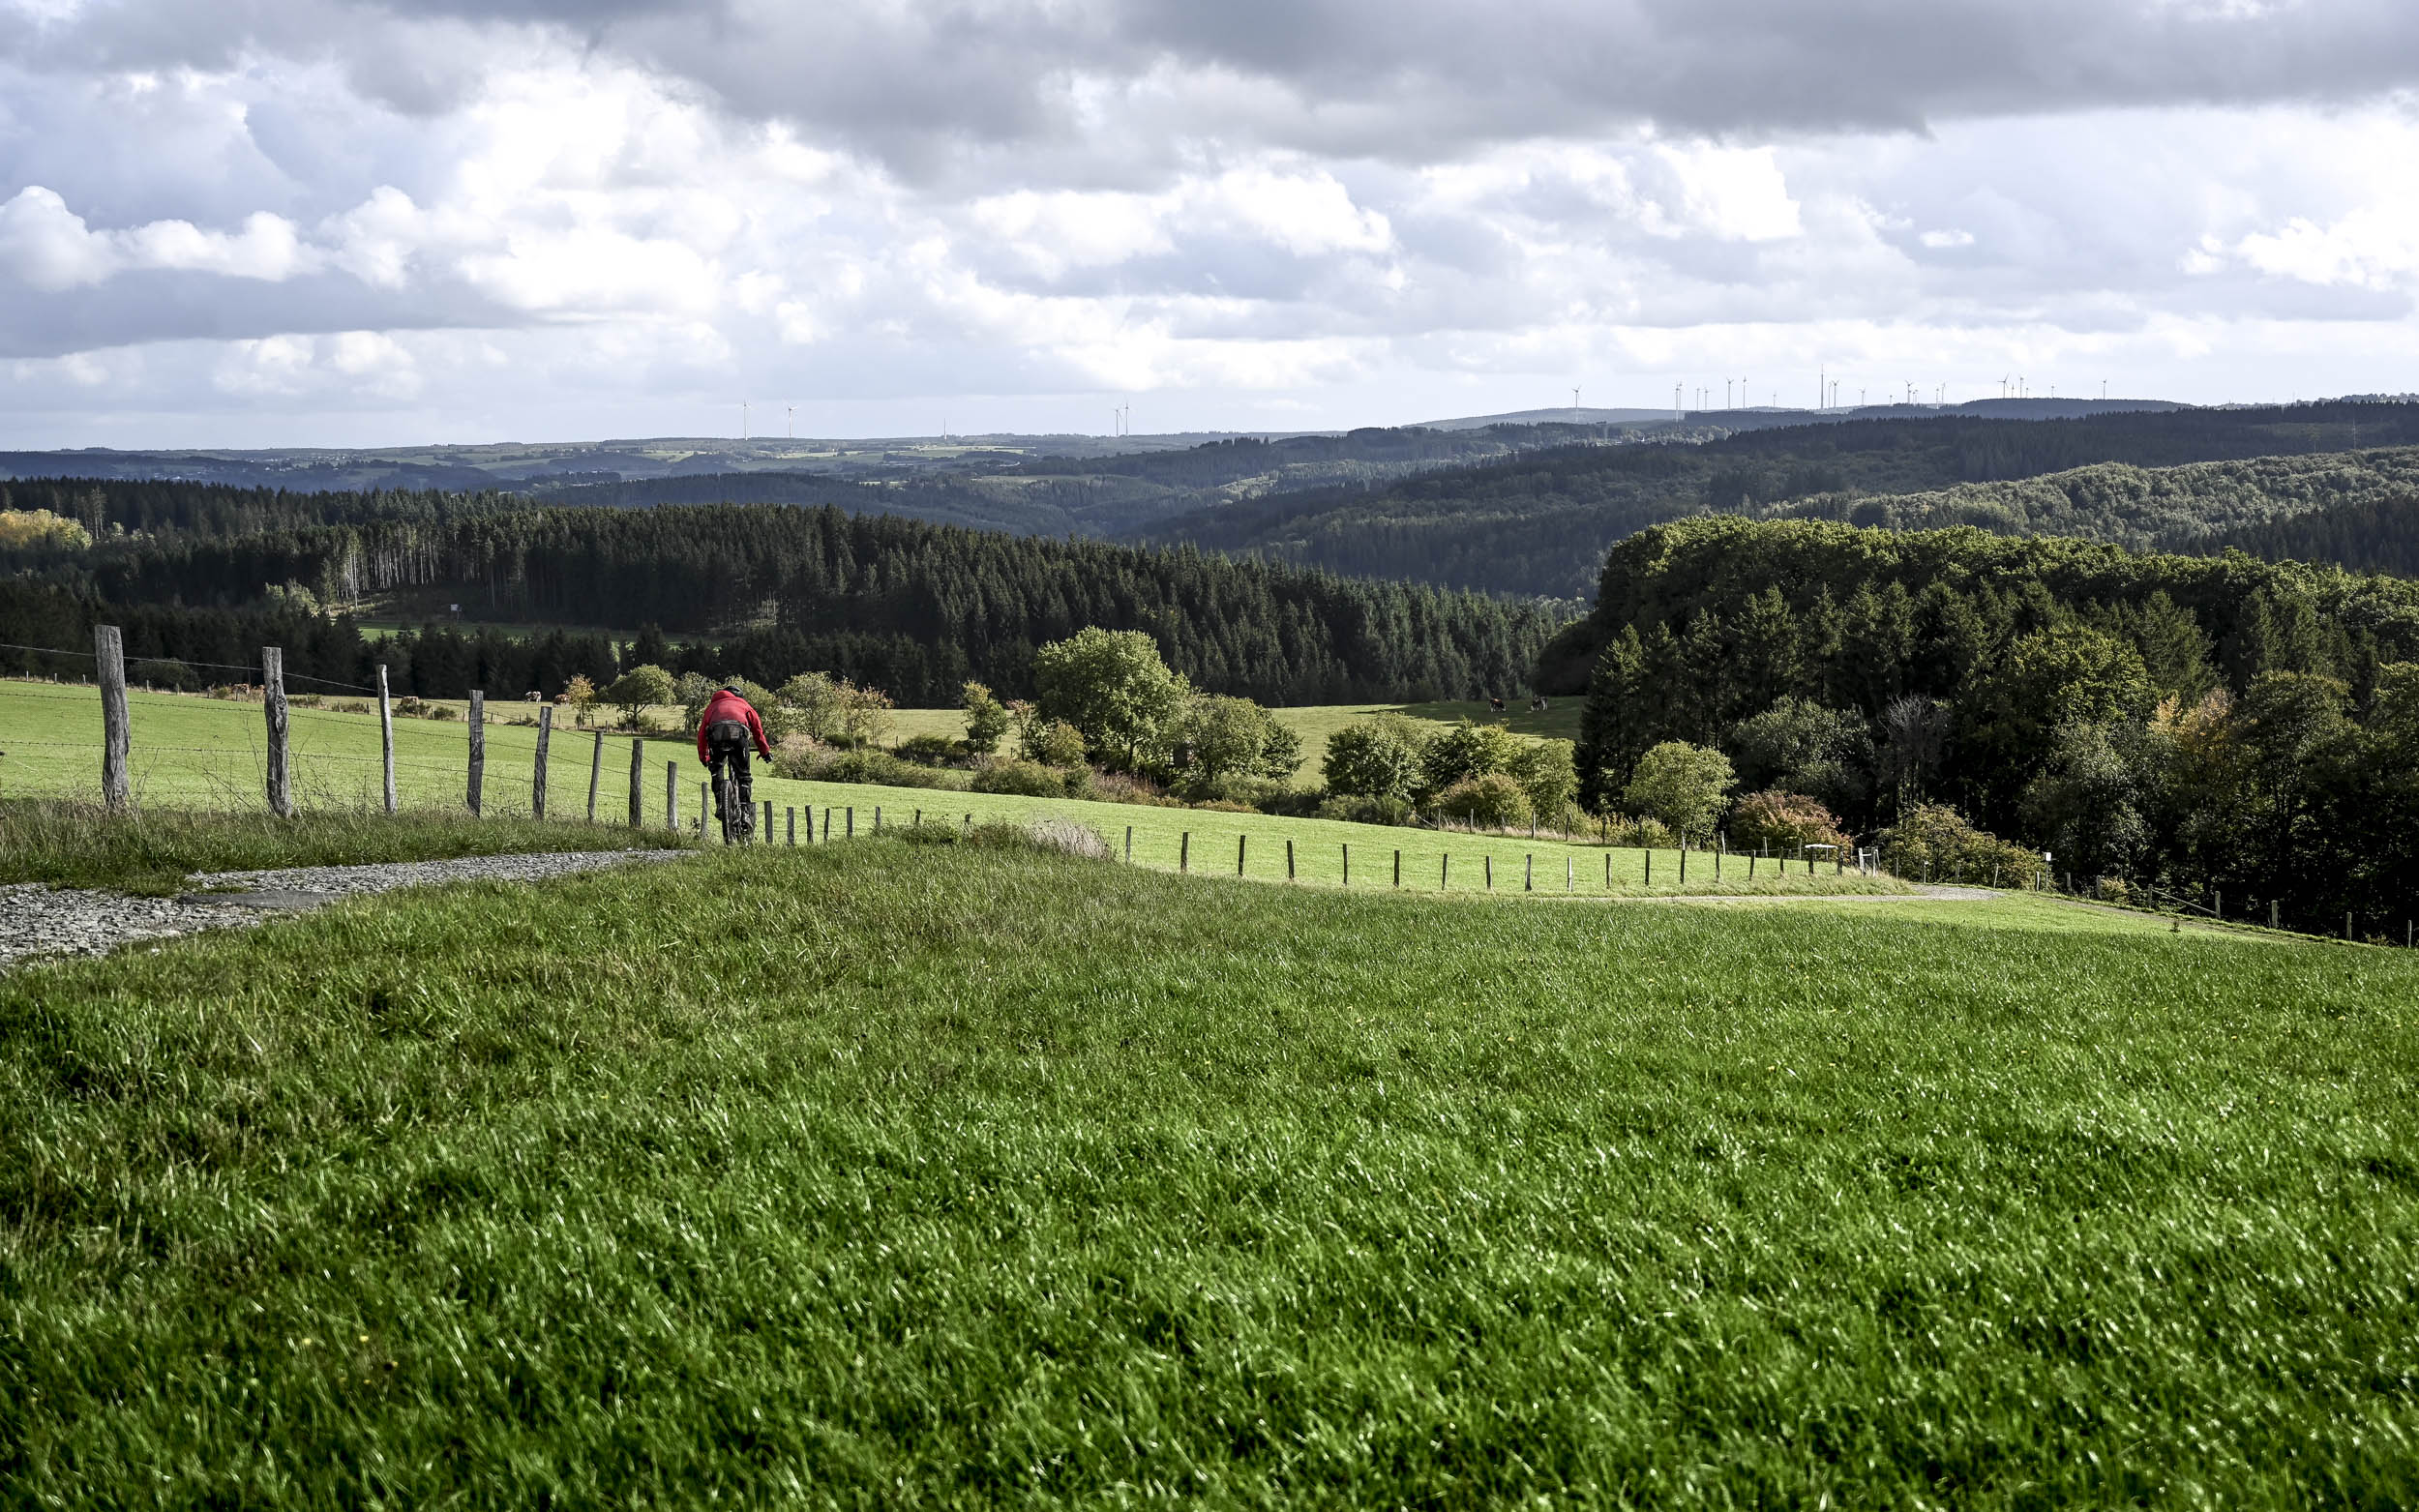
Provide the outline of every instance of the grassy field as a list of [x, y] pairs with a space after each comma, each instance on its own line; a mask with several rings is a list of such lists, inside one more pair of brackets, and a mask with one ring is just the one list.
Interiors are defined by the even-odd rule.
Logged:
[[[1304, 884], [1342, 885], [1349, 846], [1353, 886], [1392, 886], [1398, 850], [1403, 888], [1434, 892], [1536, 891], [1550, 895], [1668, 893], [1682, 890], [1679, 854], [1512, 838], [1181, 809], [790, 781], [762, 774], [754, 784], [758, 800], [813, 812], [817, 837], [829, 817], [846, 835], [852, 808], [858, 832], [912, 820], [917, 812], [961, 823], [1059, 815], [1090, 825], [1123, 851], [1130, 826], [1133, 861], [1146, 868], [1234, 875], [1241, 841], [1244, 875], [1267, 881], [1287, 878], [1286, 845], [1294, 844], [1293, 878]], [[131, 694], [135, 794], [146, 804], [247, 807], [259, 803], [264, 723], [260, 706], [186, 696]], [[0, 682], [0, 795], [89, 796], [97, 792], [101, 741], [98, 697], [89, 688]], [[380, 769], [375, 717], [296, 708], [291, 720], [294, 781], [306, 805], [352, 812], [376, 803]], [[397, 720], [398, 786], [407, 806], [459, 807], [466, 785], [467, 730], [461, 721]], [[503, 717], [532, 717], [528, 705], [493, 704], [486, 737], [485, 812], [492, 815], [527, 815], [533, 786], [535, 728], [495, 723]], [[1897, 893], [1896, 882], [1759, 867], [1751, 879], [1736, 858], [1720, 865], [1702, 853], [1688, 858], [1686, 891]], [[692, 825], [702, 806], [703, 773], [686, 737], [644, 741], [641, 792], [648, 825], [665, 823], [666, 762], [676, 762], [680, 817]], [[557, 729], [552, 739], [548, 785], [550, 816], [583, 816], [596, 743], [590, 732]], [[598, 815], [610, 823], [627, 822], [632, 737], [604, 738]], [[1331, 713], [1337, 726], [1361, 710], [1337, 710]]]
[[1252, 887], [1007, 850], [882, 843], [741, 853], [538, 885], [401, 894], [108, 962], [39, 964], [0, 977], [0, 1494], [11, 1505], [206, 1504], [1453, 1505], [2411, 1505], [2419, 1492], [2419, 974], [2403, 952], [2032, 926], [2050, 904], [1727, 903], [1553, 908]]

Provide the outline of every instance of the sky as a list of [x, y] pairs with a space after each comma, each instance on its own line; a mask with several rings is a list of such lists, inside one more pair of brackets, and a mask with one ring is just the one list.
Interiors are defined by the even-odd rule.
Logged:
[[2244, 402], [2419, 388], [2419, 9], [2405, 0], [0, 0], [0, 447], [347, 446], [642, 436], [1110, 431], [1122, 405], [1136, 432], [1374, 426], [1562, 404], [1817, 403], [1826, 373], [1841, 402], [2028, 392]]

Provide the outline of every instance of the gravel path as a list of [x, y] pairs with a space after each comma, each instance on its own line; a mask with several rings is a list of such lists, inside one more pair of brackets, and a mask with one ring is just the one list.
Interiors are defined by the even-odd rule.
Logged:
[[642, 850], [506, 855], [417, 862], [202, 874], [191, 878], [196, 888], [236, 888], [234, 893], [193, 893], [169, 900], [84, 890], [51, 890], [40, 884], [0, 885], [0, 969], [24, 957], [48, 954], [99, 955], [134, 942], [172, 937], [203, 930], [256, 925], [269, 912], [307, 909], [345, 897], [417, 886], [482, 880], [527, 881], [634, 862], [674, 859], [687, 851]]

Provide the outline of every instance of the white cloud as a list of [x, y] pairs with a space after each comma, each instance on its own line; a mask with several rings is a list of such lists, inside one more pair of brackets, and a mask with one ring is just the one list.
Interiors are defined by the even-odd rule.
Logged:
[[194, 271], [233, 278], [282, 282], [308, 268], [314, 260], [291, 222], [279, 216], [257, 210], [245, 218], [241, 232], [207, 231], [182, 220], [157, 221], [119, 230], [95, 232], [55, 192], [41, 186], [27, 186], [0, 207], [0, 261], [34, 289], [51, 293], [100, 282], [123, 272], [150, 270]]

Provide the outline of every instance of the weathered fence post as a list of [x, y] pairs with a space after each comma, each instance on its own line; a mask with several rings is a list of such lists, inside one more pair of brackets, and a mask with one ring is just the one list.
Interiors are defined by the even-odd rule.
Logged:
[[677, 815], [678, 763], [676, 759], [667, 761], [665, 779], [666, 783], [667, 829], [676, 832], [678, 827]]
[[539, 819], [546, 818], [549, 752], [551, 740], [552, 705], [541, 705], [533, 766], [532, 817]]
[[1440, 868], [1440, 891], [1448, 890], [1449, 878], [1449, 852], [1442, 854]]
[[1484, 884], [1486, 889], [1492, 891], [1492, 861], [1491, 852], [1482, 857], [1482, 863], [1484, 874]]
[[1401, 888], [1401, 852], [1399, 848], [1393, 850], [1393, 868], [1392, 884], [1395, 889]]
[[1350, 883], [1350, 864], [1349, 844], [1345, 842], [1342, 845], [1342, 885], [1349, 887]]
[[1247, 837], [1239, 835], [1238, 845], [1238, 859], [1237, 875], [1241, 876], [1244, 873], [1245, 849]]
[[853, 839], [853, 806], [847, 806], [845, 810], [846, 827], [846, 838]]
[[97, 678], [102, 699], [105, 736], [102, 778], [104, 805], [109, 813], [122, 813], [128, 806], [131, 791], [128, 773], [131, 741], [128, 700], [120, 626], [106, 625], [94, 627]]
[[267, 723], [268, 743], [266, 756], [266, 795], [270, 810], [280, 817], [293, 817], [294, 811], [289, 781], [288, 714], [284, 684], [282, 648], [262, 647], [264, 715]]
[[1644, 875], [1643, 885], [1651, 887], [1652, 883], [1652, 850], [1651, 846], [1644, 849]]
[[1189, 832], [1181, 832], [1180, 847], [1180, 873], [1187, 873], [1189, 869]]
[[1528, 853], [1525, 858], [1524, 878], [1524, 891], [1534, 891], [1534, 853]]
[[2280, 928], [2280, 906], [2277, 900], [2271, 899], [2270, 921], [2269, 927], [2273, 930]]
[[643, 740], [634, 739], [630, 758], [628, 803], [628, 821], [631, 828], [642, 828], [642, 777]]
[[603, 730], [599, 728], [594, 733], [594, 748], [592, 754], [591, 773], [587, 795], [586, 817], [588, 822], [595, 823], [601, 775]]
[[706, 780], [700, 780], [701, 792], [698, 820], [698, 832], [702, 840], [704, 834], [708, 815], [716, 812], [717, 806], [715, 802], [712, 783]]
[[1567, 892], [1575, 891], [1575, 859], [1567, 853]]
[[762, 824], [761, 844], [770, 845], [772, 842], [774, 803], [770, 800], [763, 800], [762, 805]]
[[[788, 806], [786, 810], [786, 843], [788, 846], [794, 847], [796, 844], [796, 820], [797, 811], [794, 806]], [[811, 808], [809, 809], [811, 830]]]
[[1133, 827], [1129, 825], [1124, 828], [1124, 861], [1129, 865], [1132, 859], [1133, 838]]
[[377, 667], [377, 684], [382, 753], [384, 813], [392, 815], [398, 812], [398, 802], [392, 712], [387, 665], [382, 663]]
[[474, 815], [482, 813], [484, 760], [485, 756], [484, 732], [484, 695], [482, 690], [472, 690], [469, 695], [468, 715], [468, 749], [467, 806]]
[[1611, 860], [1608, 848], [1603, 858], [1604, 864], [1604, 886], [1607, 893], [1612, 890], [1613, 884]]
[[1684, 836], [1679, 848], [1679, 884], [1685, 887], [1687, 880], [1687, 859], [1688, 851]]

